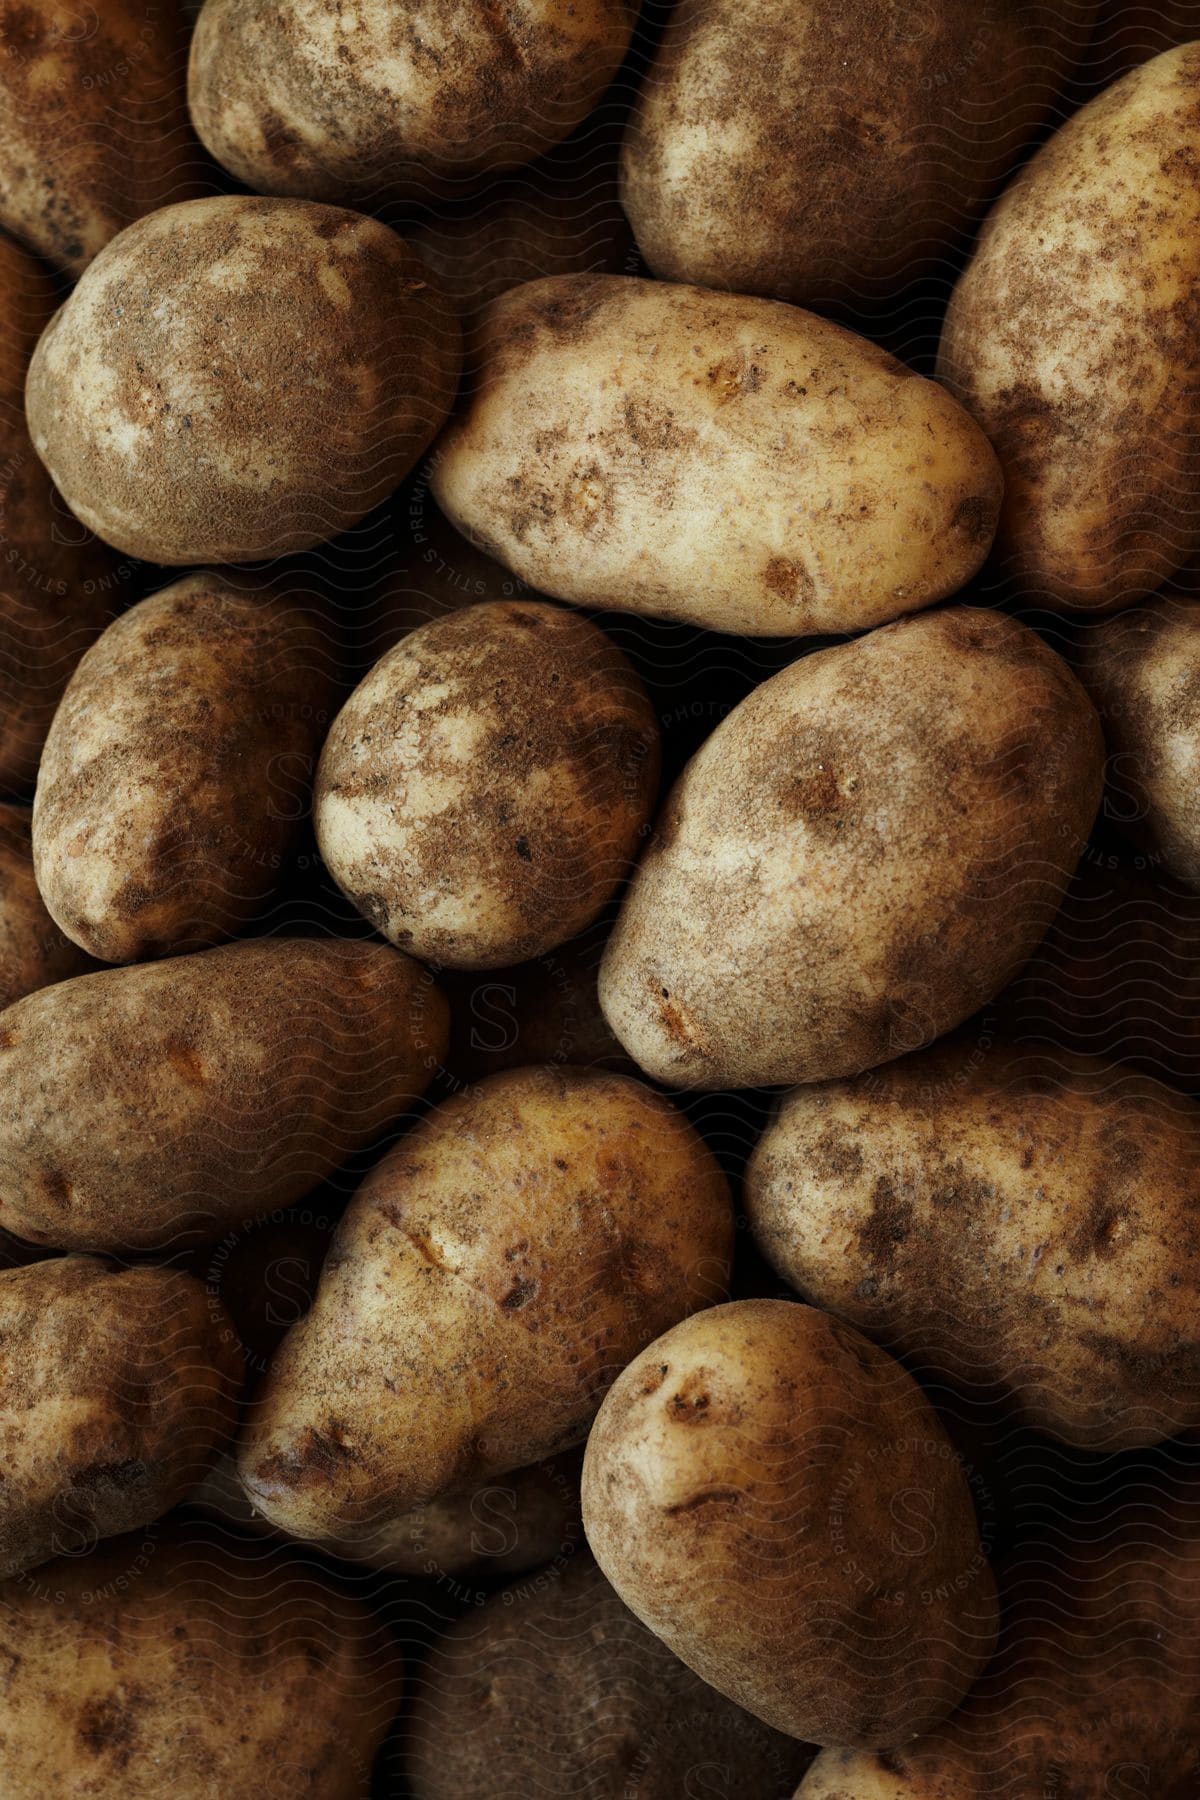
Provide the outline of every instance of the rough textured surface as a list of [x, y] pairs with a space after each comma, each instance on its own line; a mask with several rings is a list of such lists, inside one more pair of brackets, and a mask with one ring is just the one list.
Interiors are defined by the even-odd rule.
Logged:
[[208, 1462], [234, 1428], [243, 1361], [226, 1311], [188, 1275], [155, 1268], [125, 1270], [91, 1257], [67, 1256], [0, 1272], [0, 1376], [5, 1400], [0, 1425], [0, 1576], [8, 1577], [57, 1555], [83, 1556], [101, 1539], [148, 1524], [174, 1506], [199, 1480]]
[[268, 1519], [299, 1536], [332, 1537], [363, 1525], [377, 1527], [444, 1491], [557, 1454], [583, 1439], [606, 1388], [635, 1351], [686, 1313], [724, 1297], [734, 1222], [725, 1179], [701, 1138], [671, 1104], [630, 1078], [577, 1070], [532, 1069], [497, 1075], [436, 1108], [376, 1166], [350, 1205], [327, 1261], [313, 1310], [287, 1335], [239, 1443], [239, 1465], [246, 1490]]
[[662, 616], [749, 635], [853, 631], [917, 610], [959, 590], [979, 568], [991, 544], [1001, 497], [1000, 473], [986, 439], [943, 389], [916, 376], [886, 352], [836, 325], [776, 302], [600, 274], [551, 278], [510, 291], [486, 308], [476, 327], [481, 367], [472, 399], [439, 441], [432, 471], [433, 492], [454, 523], [541, 592], [579, 603]]
[[391, 493], [440, 427], [453, 396], [460, 354], [458, 323], [417, 255], [380, 222], [344, 210], [301, 202], [230, 196], [166, 208], [130, 227], [97, 258], [47, 329], [31, 362], [26, 400], [34, 445], [77, 517], [123, 551], [165, 564], [264, 560], [312, 546], [350, 526]]
[[192, 1236], [214, 1237], [258, 1207], [268, 1211], [301, 1197], [408, 1108], [440, 1066], [448, 1030], [445, 1002], [424, 970], [389, 947], [365, 943], [263, 939], [126, 969], [106, 970], [42, 990], [0, 1013], [0, 1079], [6, 1102], [0, 1121], [0, 1225], [33, 1242], [77, 1248], [154, 1247]]
[[337, 884], [385, 937], [414, 954], [451, 967], [484, 968], [526, 961], [568, 940], [594, 920], [631, 869], [657, 795], [659, 762], [658, 726], [644, 687], [622, 653], [589, 621], [545, 603], [510, 601], [469, 608], [410, 633], [377, 664], [340, 712], [329, 733], [318, 771], [314, 805], [319, 848]]
[[33, 865], [29, 809], [0, 802], [0, 1011], [38, 989], [92, 970], [95, 966], [91, 958], [63, 934], [47, 911], [37, 886]]
[[1078, 609], [1111, 608], [1147, 597], [1200, 547], [1200, 402], [1193, 374], [1200, 347], [1196, 294], [1200, 273], [1200, 44], [1160, 55], [1088, 104], [1043, 146], [991, 213], [948, 309], [937, 370], [992, 439], [1005, 471], [1005, 499], [997, 545], [1029, 603]]
[[33, 814], [33, 844], [38, 883], [51, 913], [69, 937], [103, 962], [131, 962], [201, 948], [231, 936], [262, 912], [309, 807], [311, 780], [336, 693], [333, 649], [319, 620], [279, 595], [242, 590], [217, 575], [195, 575], [158, 592], [112, 623], [84, 658], [64, 694], [43, 751]]
[[676, 1326], [629, 1364], [602, 1405], [587, 1445], [583, 1481], [584, 1526], [594, 1555], [626, 1604], [700, 1677], [777, 1729], [812, 1742], [874, 1747], [897, 1743], [944, 1718], [965, 1694], [991, 1653], [995, 1632], [995, 1586], [981, 1542], [965, 1475], [931, 1405], [901, 1366], [842, 1321], [787, 1300], [745, 1300], [707, 1310]]
[[755, 1800], [786, 1800], [809, 1755], [807, 1748], [771, 1730], [702, 1683], [627, 1609], [590, 1559], [580, 1557], [550, 1580], [516, 1587], [463, 1616], [441, 1636], [415, 1679], [416, 1699], [410, 1727], [410, 1775], [416, 1800], [527, 1800], [534, 1794], [571, 1795], [573, 1800], [673, 1800], [692, 1795], [753, 1795]]
[[997, 613], [955, 608], [900, 623], [802, 659], [758, 687], [706, 740], [669, 796], [608, 944], [600, 975], [601, 1004], [617, 1036], [645, 1071], [674, 1085], [719, 1088], [793, 1083], [857, 1073], [915, 1049], [958, 1024], [1003, 988], [1045, 933], [1085, 841], [1102, 788], [1103, 746], [1095, 713], [1066, 665], [1028, 628]]

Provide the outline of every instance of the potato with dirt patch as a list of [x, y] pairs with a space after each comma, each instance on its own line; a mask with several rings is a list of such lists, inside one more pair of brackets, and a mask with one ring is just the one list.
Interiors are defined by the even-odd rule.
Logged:
[[0, 1011], [38, 989], [95, 969], [94, 961], [61, 931], [50, 915], [39, 892], [34, 871], [30, 809], [0, 802]]

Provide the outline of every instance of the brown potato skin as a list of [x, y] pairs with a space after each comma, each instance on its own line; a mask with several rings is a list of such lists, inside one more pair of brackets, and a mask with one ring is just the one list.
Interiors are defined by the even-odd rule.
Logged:
[[539, 1791], [569, 1794], [576, 1800], [619, 1800], [628, 1793], [642, 1800], [677, 1800], [688, 1794], [752, 1794], [755, 1800], [787, 1800], [810, 1750], [765, 1726], [704, 1684], [637, 1620], [588, 1557], [581, 1556], [552, 1577], [520, 1584], [459, 1618], [440, 1636], [423, 1668], [409, 1729], [409, 1776], [416, 1800], [523, 1800]]
[[0, 1596], [0, 1657], [13, 1674], [0, 1697], [6, 1800], [37, 1800], [74, 1791], [105, 1800], [210, 1800], [275, 1799], [303, 1793], [307, 1800], [360, 1800], [369, 1791], [371, 1767], [400, 1699], [401, 1670], [394, 1644], [361, 1604], [288, 1558], [250, 1556], [226, 1535], [199, 1533], [191, 1525], [185, 1534], [168, 1528], [114, 1541], [85, 1559], [62, 1557], [29, 1581], [8, 1583]]
[[702, 1679], [777, 1729], [818, 1744], [889, 1746], [939, 1721], [960, 1701], [993, 1650], [996, 1593], [963, 1471], [931, 1405], [901, 1366], [842, 1321], [791, 1301], [755, 1299], [712, 1308], [677, 1325], [631, 1361], [605, 1398], [587, 1443], [582, 1490], [585, 1531], [597, 1561], [627, 1605]]
[[269, 1211], [298, 1199], [407, 1110], [441, 1064], [448, 1027], [444, 1000], [424, 970], [388, 947], [368, 943], [263, 939], [130, 968], [99, 971], [33, 994], [0, 1015], [0, 1077], [7, 1103], [0, 1125], [0, 1224], [31, 1242], [70, 1248], [150, 1248], [217, 1236], [256, 1207]]
[[38, 989], [93, 970], [95, 962], [60, 930], [48, 911], [38, 889], [34, 871], [31, 838], [30, 809], [0, 802], [0, 1011]]
[[807, 1082], [861, 1072], [925, 1044], [963, 1021], [1011, 980], [1049, 926], [1094, 815], [1102, 783], [1103, 746], [1096, 714], [1064, 662], [1025, 626], [998, 613], [955, 608], [904, 621], [801, 659], [757, 688], [719, 725], [688, 765], [666, 802], [608, 943], [600, 973], [600, 1003], [615, 1034], [645, 1072], [675, 1086], [713, 1089]]
[[734, 1223], [726, 1181], [705, 1143], [672, 1104], [629, 1078], [567, 1068], [518, 1070], [496, 1076], [438, 1106], [383, 1158], [354, 1197], [335, 1239], [312, 1310], [284, 1339], [239, 1443], [239, 1469], [248, 1494], [268, 1519], [296, 1536], [326, 1538], [387, 1522], [450, 1489], [550, 1457], [583, 1440], [604, 1391], [632, 1355], [675, 1320], [725, 1293]]
[[392, 230], [359, 214], [299, 201], [225, 195], [167, 208], [131, 226], [98, 257], [43, 334], [30, 365], [25, 398], [34, 446], [78, 518], [125, 552], [168, 565], [257, 561], [307, 549], [351, 526], [393, 491], [439, 429], [453, 397], [460, 361], [460, 327], [421, 261]]
[[203, 948], [233, 936], [265, 909], [305, 815], [319, 747], [333, 710], [337, 682], [327, 632], [311, 613], [267, 592], [245, 592], [217, 574], [188, 576], [137, 605], [112, 624], [85, 656], [65, 692], [43, 750], [33, 813], [33, 846], [38, 883], [47, 907], [67, 936], [101, 961], [123, 964]]
[[227, 1313], [187, 1274], [156, 1268], [120, 1269], [97, 1258], [73, 1255], [0, 1272], [0, 1378], [5, 1396], [4, 1481], [0, 1496], [0, 1578], [10, 1577], [60, 1554], [79, 1556], [103, 1539], [144, 1526], [168, 1511], [200, 1480], [207, 1464], [234, 1429], [243, 1368]]

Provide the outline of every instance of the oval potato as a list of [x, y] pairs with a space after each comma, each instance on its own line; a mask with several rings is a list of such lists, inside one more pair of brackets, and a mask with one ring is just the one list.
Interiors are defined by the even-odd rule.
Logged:
[[66, 936], [49, 914], [38, 889], [33, 866], [30, 810], [0, 802], [0, 1011], [38, 989], [95, 969], [92, 959]]

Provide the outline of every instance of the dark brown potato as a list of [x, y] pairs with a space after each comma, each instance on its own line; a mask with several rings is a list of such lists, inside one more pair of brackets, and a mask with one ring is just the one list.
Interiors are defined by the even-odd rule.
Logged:
[[48, 912], [39, 892], [34, 871], [31, 838], [31, 817], [28, 809], [0, 802], [0, 1011], [38, 989], [95, 969], [95, 962], [61, 931]]

